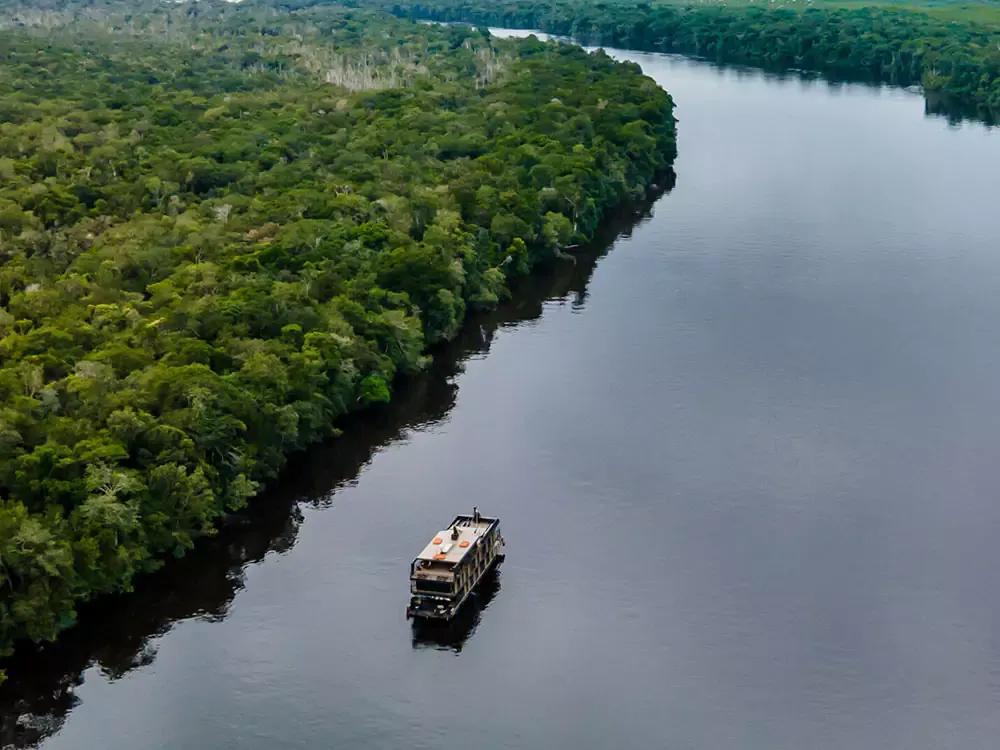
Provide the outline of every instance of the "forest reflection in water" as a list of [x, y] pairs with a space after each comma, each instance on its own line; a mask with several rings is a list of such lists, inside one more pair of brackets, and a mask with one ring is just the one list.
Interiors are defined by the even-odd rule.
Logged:
[[[243, 589], [246, 569], [269, 555], [285, 553], [295, 545], [302, 519], [301, 504], [324, 507], [334, 503], [338, 488], [351, 484], [379, 450], [445, 418], [455, 403], [458, 387], [454, 380], [468, 358], [486, 355], [497, 330], [539, 318], [547, 302], [554, 300], [579, 307], [585, 304], [588, 284], [597, 263], [619, 237], [624, 237], [651, 216], [654, 203], [674, 186], [675, 176], [670, 172], [643, 201], [625, 205], [606, 219], [594, 241], [576, 251], [572, 261], [558, 261], [517, 285], [512, 299], [494, 311], [471, 317], [455, 340], [437, 350], [429, 370], [398, 385], [390, 406], [351, 417], [341, 425], [343, 436], [293, 457], [279, 481], [251, 503], [246, 510], [229, 518], [217, 536], [203, 540], [184, 558], [169, 562], [162, 570], [139, 581], [134, 592], [101, 599], [81, 609], [79, 623], [53, 644], [22, 648], [5, 665], [9, 678], [0, 688], [0, 748], [31, 748], [57, 732], [79, 701], [74, 694], [86, 671], [95, 665], [113, 681], [155, 661], [157, 654], [156, 640], [178, 622], [191, 619], [224, 620], [234, 597]], [[500, 574], [497, 570], [487, 576], [456, 618], [450, 623], [413, 623], [413, 647], [461, 651], [500, 588]], [[401, 597], [405, 596], [405, 570], [400, 570]], [[400, 598], [400, 614], [406, 599]]]

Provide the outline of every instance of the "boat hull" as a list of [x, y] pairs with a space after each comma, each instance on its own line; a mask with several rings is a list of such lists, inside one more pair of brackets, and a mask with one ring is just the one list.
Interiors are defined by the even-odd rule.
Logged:
[[490, 573], [494, 571], [505, 558], [505, 554], [501, 552], [496, 554], [491, 562], [482, 572], [476, 580], [460, 598], [453, 598], [419, 594], [412, 596], [406, 611], [407, 618], [431, 620], [449, 620], [455, 617], [465, 603], [474, 593], [484, 578]]

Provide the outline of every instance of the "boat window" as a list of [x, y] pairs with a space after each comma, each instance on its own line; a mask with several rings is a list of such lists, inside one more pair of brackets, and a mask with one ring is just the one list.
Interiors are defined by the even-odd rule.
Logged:
[[432, 580], [416, 579], [415, 583], [416, 583], [417, 590], [430, 592], [451, 593], [451, 581], [438, 581]]

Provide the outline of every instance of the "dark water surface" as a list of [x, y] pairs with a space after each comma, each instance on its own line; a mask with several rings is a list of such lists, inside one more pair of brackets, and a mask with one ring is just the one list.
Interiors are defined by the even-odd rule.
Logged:
[[[40, 740], [45, 749], [133, 750], [327, 748], [549, 748], [994, 749], [1000, 736], [1000, 228], [1000, 132], [924, 117], [922, 97], [904, 91], [773, 78], [658, 54], [615, 53], [637, 61], [675, 96], [681, 136], [676, 185], [598, 258], [587, 255], [524, 290], [517, 304], [476, 324], [430, 374], [408, 387], [399, 406], [356, 426], [364, 434], [306, 455], [249, 526], [234, 529], [119, 602], [101, 605], [57, 647], [23, 656], [0, 695], [0, 746]], [[474, 504], [501, 516], [509, 554], [500, 576], [451, 630], [416, 629], [404, 619], [408, 561], [434, 530]]]

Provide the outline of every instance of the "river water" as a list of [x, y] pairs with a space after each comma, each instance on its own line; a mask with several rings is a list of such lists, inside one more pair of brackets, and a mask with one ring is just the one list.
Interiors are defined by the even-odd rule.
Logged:
[[[680, 135], [676, 187], [609, 225], [606, 241], [521, 290], [516, 304], [475, 322], [429, 373], [404, 389], [397, 407], [347, 426], [352, 436], [303, 456], [250, 520], [139, 586], [135, 595], [99, 605], [57, 646], [21, 656], [0, 696], [0, 744], [79, 750], [361, 748], [799, 748], [995, 748], [1000, 731], [1000, 344], [1000, 132], [925, 116], [921, 96], [906, 91], [769, 76], [675, 57], [617, 51], [669, 89], [677, 101]], [[404, 618], [409, 559], [441, 525], [474, 505], [501, 516], [509, 553], [500, 573], [451, 629], [417, 628]]]

